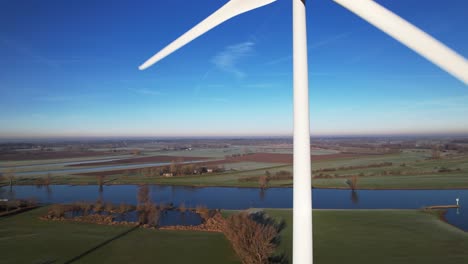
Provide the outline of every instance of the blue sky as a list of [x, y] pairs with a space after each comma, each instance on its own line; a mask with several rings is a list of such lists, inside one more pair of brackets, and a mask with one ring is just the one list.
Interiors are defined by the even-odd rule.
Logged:
[[[292, 65], [291, 0], [281, 0], [228, 21], [145, 71], [139, 71], [138, 66], [160, 49], [223, 5], [227, 0], [114, 1], [2, 0], [0, 6], [0, 138], [32, 137], [129, 136], [249, 136], [292, 135]], [[308, 1], [308, 32], [311, 121], [312, 135], [335, 135], [468, 133], [468, 87], [405, 47], [330, 0]], [[437, 38], [468, 58], [468, 4], [466, 0], [429, 1], [411, 0], [377, 0], [383, 5]]]

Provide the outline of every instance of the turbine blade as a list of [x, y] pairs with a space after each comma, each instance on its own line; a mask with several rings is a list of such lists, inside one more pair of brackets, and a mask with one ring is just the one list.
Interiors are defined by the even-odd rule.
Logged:
[[215, 27], [228, 20], [238, 15], [263, 6], [276, 1], [277, 0], [231, 0], [211, 15], [191, 29], [157, 53], [140, 66], [139, 67], [140, 70], [144, 70], [172, 53], [198, 37]]
[[438, 66], [463, 82], [468, 86], [468, 61], [462, 56], [446, 46], [420, 29], [375, 2], [371, 0], [333, 0], [337, 3], [348, 9], [368, 22], [378, 28]]

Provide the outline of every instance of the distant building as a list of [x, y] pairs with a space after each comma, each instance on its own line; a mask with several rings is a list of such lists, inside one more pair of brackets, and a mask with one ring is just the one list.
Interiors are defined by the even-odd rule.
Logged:
[[173, 177], [173, 173], [163, 173], [163, 176], [166, 177]]

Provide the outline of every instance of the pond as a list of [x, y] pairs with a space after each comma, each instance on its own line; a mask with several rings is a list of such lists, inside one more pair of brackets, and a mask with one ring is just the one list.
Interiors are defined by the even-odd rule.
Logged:
[[[206, 187], [200, 188], [176, 186], [149, 185], [150, 193], [153, 201], [157, 203], [173, 203], [177, 206], [182, 203], [188, 208], [203, 205], [213, 209], [282, 208], [292, 208], [292, 188], [271, 188], [264, 190], [253, 188]], [[361, 190], [354, 192], [350, 190], [328, 189], [313, 189], [313, 208], [318, 209], [418, 209], [426, 206], [437, 205], [454, 205], [456, 197], [460, 199], [460, 206], [468, 205], [468, 190]], [[71, 203], [77, 201], [86, 201], [93, 202], [99, 199], [116, 204], [124, 203], [136, 204], [138, 185], [115, 185], [105, 186], [101, 189], [97, 186], [85, 186], [51, 185], [51, 186], [39, 188], [35, 186], [15, 186], [10, 190], [9, 186], [0, 188], [0, 198], [28, 198], [33, 197], [44, 203]], [[463, 208], [458, 209], [449, 209], [446, 217], [448, 222], [468, 231], [468, 210]]]
[[[158, 226], [162, 227], [169, 226], [174, 226], [178, 225], [185, 226], [194, 226], [202, 224], [203, 220], [200, 215], [192, 211], [186, 211], [182, 212], [177, 210], [164, 210], [161, 214], [158, 222]], [[120, 215], [113, 220], [119, 222], [125, 221], [128, 222], [138, 222], [138, 214], [135, 210], [127, 213], [123, 216]]]
[[[203, 220], [200, 215], [192, 211], [187, 210], [183, 212], [176, 210], [165, 210], [160, 213], [160, 216], [158, 222], [158, 227], [173, 226], [196, 226], [202, 224]], [[114, 217], [113, 221], [118, 222], [139, 222], [138, 212], [134, 210], [124, 214], [120, 213], [112, 213], [102, 212], [98, 213], [90, 211], [90, 214], [108, 215], [112, 215]], [[83, 211], [69, 211], [65, 213], [65, 218], [81, 217], [84, 215]]]

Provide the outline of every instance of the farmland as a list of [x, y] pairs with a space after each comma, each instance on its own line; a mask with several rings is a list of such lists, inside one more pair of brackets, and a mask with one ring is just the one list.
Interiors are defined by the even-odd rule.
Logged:
[[[260, 177], [268, 176], [268, 183], [265, 187], [292, 187], [292, 155], [290, 145], [287, 140], [280, 141], [244, 140], [229, 144], [222, 141], [212, 141], [197, 143], [171, 141], [158, 144], [149, 144], [139, 143], [123, 149], [98, 147], [89, 152], [71, 152], [62, 159], [56, 159], [65, 150], [59, 150], [54, 154], [38, 154], [39, 159], [29, 160], [37, 150], [20, 151], [14, 156], [12, 151], [8, 152], [12, 159], [0, 161], [0, 170], [5, 176], [14, 175], [14, 184], [31, 185], [40, 184], [47, 176], [49, 184], [140, 184], [144, 183], [174, 185], [200, 186], [259, 187]], [[348, 188], [347, 179], [357, 177], [356, 189], [437, 189], [468, 188], [468, 154], [464, 153], [465, 144], [441, 146], [440, 141], [429, 141], [423, 147], [406, 143], [376, 145], [373, 141], [333, 141], [312, 145], [312, 175], [314, 188]], [[81, 153], [80, 156], [71, 158], [75, 153]], [[3, 177], [3, 184], [7, 184], [6, 177]], [[54, 157], [47, 160], [43, 157]]]

